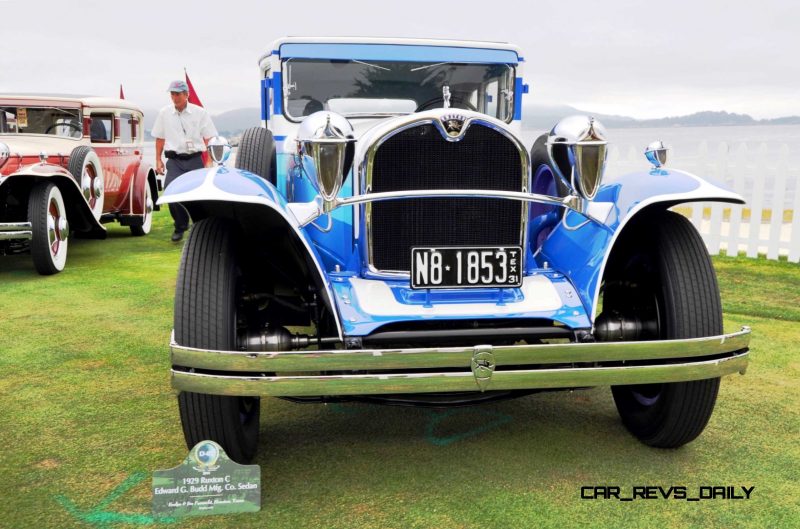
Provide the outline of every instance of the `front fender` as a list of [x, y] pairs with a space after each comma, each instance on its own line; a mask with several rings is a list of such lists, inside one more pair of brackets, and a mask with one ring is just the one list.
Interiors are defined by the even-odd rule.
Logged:
[[231, 218], [241, 226], [256, 229], [270, 230], [274, 233], [292, 237], [303, 254], [300, 259], [305, 261], [309, 274], [318, 288], [333, 319], [339, 339], [343, 339], [341, 320], [335, 303], [330, 281], [322, 264], [322, 260], [306, 231], [300, 227], [298, 221], [285, 200], [271, 183], [251, 172], [223, 167], [200, 169], [183, 174], [168, 185], [158, 200], [158, 204], [170, 204], [179, 203], [186, 208], [194, 222], [212, 216]]
[[90, 206], [76, 181], [68, 171], [59, 165], [49, 164], [33, 164], [22, 167], [8, 176], [0, 178], [0, 186], [13, 189], [27, 195], [36, 183], [46, 180], [55, 184], [62, 193], [67, 211], [67, 216], [71, 229], [81, 233], [81, 237], [103, 239], [108, 235], [105, 228], [94, 216]]
[[[154, 199], [158, 197], [158, 190], [156, 174], [151, 165], [146, 163], [139, 163], [135, 175], [134, 180], [129, 191], [130, 195], [130, 214], [144, 216], [145, 212], [145, 186], [150, 186], [151, 195]], [[154, 211], [158, 211], [160, 208], [154, 205]]]
[[624, 175], [602, 186], [591, 206], [590, 211], [603, 211], [602, 224], [590, 221], [578, 213], [567, 211], [558, 225], [551, 233], [537, 253], [537, 260], [541, 265], [545, 260], [554, 268], [568, 276], [575, 287], [593, 323], [596, 316], [603, 274], [610, 255], [619, 236], [632, 220], [641, 217], [644, 211], [654, 208], [666, 209], [681, 203], [701, 201], [713, 201], [744, 204], [744, 198], [721, 184], [708, 181], [687, 172], [673, 169], [657, 169], [649, 172], [640, 172]]

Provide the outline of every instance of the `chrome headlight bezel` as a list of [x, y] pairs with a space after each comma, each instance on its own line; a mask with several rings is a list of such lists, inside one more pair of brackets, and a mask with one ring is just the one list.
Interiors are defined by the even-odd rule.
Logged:
[[667, 164], [669, 148], [664, 145], [663, 141], [658, 140], [650, 143], [647, 147], [644, 154], [648, 161], [653, 165], [656, 170]]
[[330, 111], [320, 111], [307, 116], [299, 127], [296, 139], [298, 155], [301, 167], [309, 177], [310, 182], [322, 199], [324, 212], [331, 211], [334, 207], [345, 178], [350, 171], [353, 159], [353, 144], [355, 140], [353, 127], [344, 116]]
[[207, 151], [212, 160], [218, 165], [222, 165], [227, 161], [231, 154], [232, 149], [227, 139], [221, 136], [215, 136], [207, 143]]
[[603, 178], [608, 151], [607, 133], [605, 127], [593, 117], [580, 115], [568, 117], [558, 122], [548, 135], [547, 148], [553, 167], [564, 184], [586, 200], [592, 200], [596, 196]]

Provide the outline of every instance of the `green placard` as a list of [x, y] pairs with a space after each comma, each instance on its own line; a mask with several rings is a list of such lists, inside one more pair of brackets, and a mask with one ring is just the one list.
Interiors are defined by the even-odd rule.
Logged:
[[193, 447], [181, 465], [168, 470], [158, 470], [153, 473], [152, 488], [152, 512], [157, 517], [240, 513], [259, 511], [261, 506], [261, 490], [260, 467], [256, 465], [241, 465], [231, 460], [220, 445], [212, 441], [202, 441]]

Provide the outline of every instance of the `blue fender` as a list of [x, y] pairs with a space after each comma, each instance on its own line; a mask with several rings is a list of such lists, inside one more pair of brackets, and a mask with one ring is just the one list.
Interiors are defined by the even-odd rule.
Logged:
[[744, 204], [741, 196], [721, 184], [712, 182], [683, 171], [672, 169], [656, 169], [649, 172], [630, 173], [604, 184], [590, 205], [589, 213], [599, 221], [590, 220], [576, 211], [567, 211], [536, 254], [537, 262], [541, 265], [546, 261], [555, 269], [565, 274], [572, 281], [593, 323], [596, 316], [602, 278], [610, 255], [619, 236], [628, 224], [647, 208], [654, 207], [665, 209], [680, 203], [703, 201], [713, 201]]
[[[298, 220], [287, 206], [287, 202], [274, 185], [257, 175], [247, 171], [221, 166], [207, 169], [200, 169], [183, 174], [168, 185], [157, 202], [159, 205], [179, 203], [186, 207], [193, 221], [197, 221], [208, 215], [207, 211], [217, 209], [235, 214], [236, 208], [254, 205], [273, 215], [277, 222], [284, 226], [288, 233], [295, 235], [307, 252], [305, 257], [334, 319], [339, 338], [343, 340], [342, 325], [329, 279], [322, 264], [322, 260], [308, 233], [299, 226]], [[213, 207], [225, 204], [226, 208], [221, 209]]]

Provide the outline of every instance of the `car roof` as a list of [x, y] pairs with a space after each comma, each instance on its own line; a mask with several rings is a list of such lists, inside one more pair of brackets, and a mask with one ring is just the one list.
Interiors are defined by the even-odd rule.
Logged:
[[259, 66], [267, 58], [274, 54], [279, 54], [280, 47], [285, 44], [379, 44], [415, 46], [429, 46], [484, 49], [514, 51], [520, 58], [521, 50], [518, 46], [505, 42], [500, 42], [469, 40], [441, 39], [396, 37], [313, 37], [290, 36], [277, 39], [271, 45], [268, 52], [261, 56], [259, 60]]
[[53, 105], [57, 104], [74, 107], [79, 106], [102, 108], [118, 108], [138, 111], [142, 112], [141, 108], [127, 100], [115, 98], [81, 95], [59, 94], [21, 93], [13, 94], [0, 94], [0, 104], [6, 104]]

